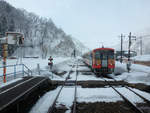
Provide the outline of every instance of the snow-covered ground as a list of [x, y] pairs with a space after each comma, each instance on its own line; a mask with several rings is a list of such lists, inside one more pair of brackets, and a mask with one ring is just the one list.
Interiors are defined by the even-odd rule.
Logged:
[[[43, 75], [47, 75], [45, 74], [48, 73], [48, 75], [52, 75], [51, 74], [48, 69], [48, 58], [46, 59], [36, 58], [38, 59], [34, 58], [24, 58], [24, 60], [23, 58], [21, 63], [21, 60], [17, 61], [19, 60], [17, 59], [7, 59], [7, 65], [15, 65], [18, 63], [19, 64], [23, 63], [24, 64], [31, 70], [33, 71], [33, 76], [39, 76], [38, 73], [37, 68], [37, 64], [39, 64], [40, 65], [41, 75], [43, 71]], [[55, 57], [57, 58], [53, 58], [54, 65], [57, 65], [62, 62], [71, 58], [67, 57], [65, 58], [63, 57]], [[3, 84], [3, 68], [1, 68], [2, 66], [2, 61], [0, 61], [0, 84]], [[7, 69], [6, 74], [14, 73], [14, 67], [12, 66], [11, 67], [7, 67]], [[16, 73], [20, 71], [22, 72], [22, 65], [17, 65], [16, 68]], [[7, 82], [14, 79], [14, 75], [5, 75], [7, 76]], [[19, 73], [21, 74], [17, 76], [17, 78], [20, 77], [22, 77], [22, 73]], [[8, 79], [9, 77], [9, 81]]]
[[[121, 97], [111, 88], [81, 88], [79, 85], [77, 88], [77, 101], [80, 102], [101, 102], [105, 101], [110, 102], [123, 101]], [[53, 102], [60, 87], [58, 87], [58, 88], [45, 94], [42, 98], [39, 99], [35, 106], [31, 109], [30, 113], [46, 113], [47, 109], [48, 111], [48, 106], [52, 105], [52, 101]], [[57, 102], [56, 106], [58, 107], [62, 105], [66, 105], [64, 106], [67, 107], [68, 111], [69, 112], [73, 104], [74, 96], [74, 87], [64, 87], [62, 91], [57, 101]]]
[[[59, 57], [61, 58], [54, 58], [54, 63], [53, 70], [51, 71], [56, 71], [59, 73], [66, 71], [67, 73], [63, 75], [56, 75], [51, 73], [48, 66], [48, 59], [33, 59], [35, 58], [30, 59], [24, 58], [22, 62], [32, 70], [34, 76], [38, 76], [37, 65], [38, 63], [40, 66], [40, 76], [48, 76], [53, 80], [65, 80], [71, 68], [71, 67], [77, 59], [67, 58], [63, 58]], [[149, 85], [150, 85], [150, 67], [136, 64], [132, 64], [131, 67], [131, 72], [129, 73], [127, 72], [126, 65], [125, 63], [121, 64], [120, 62], [116, 62], [116, 67], [115, 72], [116, 73], [108, 75], [113, 77], [117, 80], [122, 80], [126, 81], [130, 83], [143, 83]], [[77, 92], [77, 101], [80, 102], [101, 102], [105, 101], [106, 102], [111, 102], [122, 101], [122, 99], [113, 89], [108, 87], [104, 88], [82, 88], [78, 85]], [[60, 87], [58, 87], [58, 88], [47, 93], [39, 99], [35, 106], [34, 106], [30, 112], [31, 113], [47, 113], [45, 112], [49, 109], [48, 108], [52, 103], [55, 98], [58, 91], [59, 91]], [[58, 97], [57, 108], [61, 105], [65, 105], [68, 109], [69, 110], [65, 113], [69, 112], [73, 103], [74, 95], [74, 87], [68, 87], [66, 86], [62, 91], [59, 98]], [[85, 66], [80, 66], [84, 64], [80, 61], [78, 70], [81, 71], [88, 71], [86, 72], [90, 74], [85, 74], [81, 72], [80, 71], [77, 79], [79, 80], [77, 81], [88, 80], [103, 80], [102, 78], [98, 77], [91, 73], [89, 68]], [[134, 97], [132, 93], [127, 93], [128, 98], [134, 102], [144, 102], [138, 98]], [[76, 70], [76, 66], [71, 69], [74, 71], [70, 76], [70, 80], [75, 80], [76, 75], [75, 70]], [[16, 60], [12, 59], [8, 59], [6, 64], [11, 65], [16, 64]], [[136, 92], [140, 93], [145, 96], [145, 97], [150, 98], [149, 94], [136, 89], [134, 89]], [[128, 91], [124, 88], [118, 88], [118, 90], [124, 94], [124, 93]], [[6, 84], [2, 84], [1, 86], [7, 85], [9, 83], [16, 82], [14, 81], [19, 80], [21, 79], [16, 79], [16, 80], [9, 82]], [[13, 71], [13, 69], [8, 69], [8, 73], [9, 72]], [[0, 63], [1, 67], [2, 63]], [[2, 70], [1, 72], [0, 74], [2, 74]]]
[[120, 73], [120, 74], [116, 76], [112, 76], [117, 80], [122, 80], [126, 81], [130, 83], [143, 83], [149, 85], [150, 85], [150, 67], [137, 64], [133, 64], [131, 65], [131, 69], [130, 73], [127, 72], [126, 65], [125, 63], [121, 64], [120, 62], [116, 62], [116, 66], [115, 73]]
[[[104, 102], [112, 102], [123, 101], [123, 100], [118, 93], [116, 93], [113, 89], [109, 87], [103, 88], [81, 88], [79, 85], [77, 88], [77, 102], [81, 103], [83, 102], [87, 103]], [[42, 98], [40, 98], [36, 104], [34, 106], [29, 113], [46, 113], [48, 109], [48, 107], [52, 105], [52, 103], [54, 100], [56, 96], [56, 95], [60, 89], [60, 87], [58, 87], [58, 88], [45, 94]], [[73, 87], [69, 87], [65, 86], [62, 91], [57, 101], [57, 102], [56, 106], [58, 107], [65, 106], [68, 110], [65, 112], [67, 113], [71, 111], [71, 107], [73, 104], [74, 96], [74, 92], [75, 88]], [[144, 101], [142, 100], [132, 92], [127, 89], [123, 87], [119, 88], [116, 88], [119, 92], [126, 96], [132, 103], [144, 103]], [[150, 96], [149, 94], [136, 89], [134, 89], [136, 92], [141, 93], [146, 99], [146, 97], [149, 98]]]
[[[68, 57], [66, 58], [60, 57], [56, 57], [58, 58], [54, 58], [54, 62], [53, 71], [57, 71], [59, 73], [66, 71], [67, 73], [61, 76], [57, 75], [51, 73], [48, 66], [48, 59], [43, 59], [37, 58], [39, 59], [31, 58], [26, 58], [22, 60], [22, 64], [23, 63], [33, 71], [33, 75], [36, 76], [38, 76], [37, 64], [41, 65], [40, 66], [40, 75], [43, 76], [47, 76], [51, 78], [53, 80], [65, 80], [71, 68], [71, 64], [72, 66], [74, 62], [76, 60]], [[122, 80], [126, 81], [130, 83], [143, 83], [149, 85], [150, 85], [150, 67], [136, 64], [132, 64], [131, 67], [131, 72], [129, 73], [127, 72], [126, 65], [125, 63], [121, 64], [120, 62], [116, 62], [116, 68], [114, 74], [110, 74], [110, 76], [112, 76], [117, 80]], [[80, 72], [78, 78], [79, 81], [84, 80], [104, 80], [102, 79], [97, 77], [93, 74], [92, 73], [88, 75], [84, 73]], [[7, 62], [8, 65], [12, 65], [16, 64], [17, 60], [13, 59], [8, 59]], [[87, 67], [83, 66], [79, 66], [79, 71], [90, 71], [91, 70]], [[70, 75], [71, 80], [75, 80], [75, 76], [76, 76], [75, 72]], [[7, 73], [13, 72], [14, 70], [13, 66], [12, 68], [7, 68]], [[17, 70], [17, 71], [21, 71], [22, 69], [22, 67], [18, 67]], [[0, 74], [1, 76], [3, 71], [1, 67]], [[76, 65], [72, 70], [75, 71], [76, 69]], [[80, 60], [79, 64], [83, 65], [83, 64]], [[2, 62], [0, 62], [0, 66], [2, 66]], [[106, 80], [110, 80], [112, 79], [108, 79]], [[87, 72], [89, 73], [91, 72]], [[14, 78], [13, 76], [12, 78]]]
[[150, 55], [139, 55], [141, 56], [136, 56], [132, 58], [133, 60], [138, 61], [150, 61]]

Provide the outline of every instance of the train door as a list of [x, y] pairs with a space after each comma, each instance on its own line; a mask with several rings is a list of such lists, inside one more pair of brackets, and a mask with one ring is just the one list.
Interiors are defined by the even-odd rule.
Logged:
[[102, 66], [103, 68], [107, 68], [108, 66], [108, 54], [107, 53], [103, 51], [104, 52], [101, 52], [100, 56], [101, 54], [100, 58], [101, 56]]

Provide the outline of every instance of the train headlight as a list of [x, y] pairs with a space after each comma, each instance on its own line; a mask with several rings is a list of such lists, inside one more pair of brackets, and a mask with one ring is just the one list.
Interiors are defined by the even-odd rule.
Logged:
[[101, 61], [99, 60], [97, 60], [96, 65], [100, 65], [101, 63]]

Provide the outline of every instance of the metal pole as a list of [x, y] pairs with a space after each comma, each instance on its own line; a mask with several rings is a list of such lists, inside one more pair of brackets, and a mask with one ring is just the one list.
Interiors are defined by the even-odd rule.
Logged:
[[123, 40], [123, 35], [121, 33], [121, 57], [120, 61], [122, 64], [122, 59], [123, 53], [122, 55], [123, 50], [122, 52]]
[[25, 73], [24, 68], [24, 64], [22, 64], [22, 74], [24, 78], [24, 71]]
[[131, 31], [129, 34], [129, 40], [128, 53], [128, 57], [127, 68], [129, 74], [130, 71], [130, 53], [131, 41]]
[[14, 65], [14, 79], [16, 79], [16, 65]]
[[74, 48], [74, 59], [76, 56], [76, 50]]
[[38, 73], [40, 76], [40, 64], [38, 62], [37, 67]]
[[140, 39], [140, 47], [141, 45], [140, 51], [141, 56], [142, 54], [142, 36]]
[[131, 41], [131, 31], [129, 34], [129, 41], [128, 54], [128, 63], [130, 60], [130, 53]]
[[8, 45], [7, 44], [3, 44], [3, 82], [6, 83], [6, 61], [7, 53]]

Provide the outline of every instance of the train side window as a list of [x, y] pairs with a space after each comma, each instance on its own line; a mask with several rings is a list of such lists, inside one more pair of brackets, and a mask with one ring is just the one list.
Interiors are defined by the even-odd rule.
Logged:
[[101, 52], [97, 51], [95, 53], [95, 59], [100, 59], [100, 53]]

